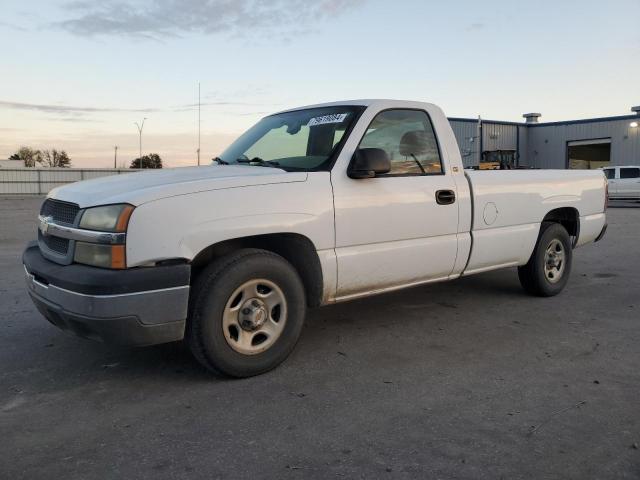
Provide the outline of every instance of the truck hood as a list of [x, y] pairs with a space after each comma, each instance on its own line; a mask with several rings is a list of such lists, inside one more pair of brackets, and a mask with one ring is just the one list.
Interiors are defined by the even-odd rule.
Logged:
[[305, 181], [308, 175], [304, 172], [287, 172], [278, 168], [238, 165], [210, 165], [204, 166], [142, 171], [83, 181], [56, 188], [49, 193], [48, 197], [78, 204], [81, 208], [114, 203], [128, 203], [136, 206], [162, 198], [212, 190], [279, 183], [300, 182]]

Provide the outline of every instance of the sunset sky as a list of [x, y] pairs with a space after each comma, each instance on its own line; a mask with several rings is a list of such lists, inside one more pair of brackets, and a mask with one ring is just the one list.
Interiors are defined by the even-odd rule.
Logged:
[[170, 166], [195, 164], [197, 144], [197, 84], [202, 83], [202, 158], [206, 163], [235, 137], [267, 113], [299, 105], [354, 98], [397, 98], [435, 102], [449, 115], [519, 121], [523, 112], [540, 111], [544, 121], [628, 114], [630, 106], [640, 104], [640, 0], [586, 1], [471, 1], [429, 2], [422, 0], [255, 0], [23, 1], [3, 0], [0, 7], [0, 158], [6, 158], [22, 145], [66, 149], [76, 167], [112, 167], [114, 144], [119, 146], [119, 161], [128, 163], [138, 154], [138, 133], [134, 123], [147, 116], [143, 138], [143, 152], [158, 152]]

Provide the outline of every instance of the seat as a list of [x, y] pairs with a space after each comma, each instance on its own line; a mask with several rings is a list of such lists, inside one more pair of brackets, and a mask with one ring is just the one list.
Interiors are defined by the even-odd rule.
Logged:
[[[437, 157], [434, 158], [430, 153], [437, 152], [437, 148], [433, 143], [433, 137], [429, 136], [426, 132], [422, 130], [406, 132], [401, 138], [399, 149], [400, 154], [407, 159], [411, 158], [419, 168], [423, 174], [437, 174], [442, 172], [441, 163]], [[420, 160], [417, 157], [422, 156]]]
[[427, 153], [429, 148], [429, 144], [426, 133], [421, 130], [416, 131], [410, 131], [405, 133], [401, 138], [399, 149], [400, 154], [405, 157], [415, 157]]

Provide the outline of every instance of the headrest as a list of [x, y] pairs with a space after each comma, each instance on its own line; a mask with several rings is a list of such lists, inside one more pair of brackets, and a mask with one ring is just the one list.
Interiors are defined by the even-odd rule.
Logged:
[[429, 145], [425, 131], [420, 130], [418, 131], [411, 131], [406, 133], [402, 136], [399, 148], [400, 155], [407, 156], [415, 155], [416, 156], [424, 154], [428, 151]]

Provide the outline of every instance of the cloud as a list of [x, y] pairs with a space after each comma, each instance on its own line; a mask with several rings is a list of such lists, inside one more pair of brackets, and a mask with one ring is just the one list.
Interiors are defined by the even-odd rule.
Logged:
[[[203, 102], [199, 105], [202, 107], [215, 106], [225, 106], [230, 107], [236, 106], [245, 107], [266, 106], [264, 107], [282, 105], [277, 103], [262, 103], [246, 102], [224, 101], [215, 101], [213, 102], [209, 101], [207, 102]], [[198, 103], [192, 103], [188, 104], [178, 105], [170, 108], [171, 111], [178, 112], [196, 110], [198, 107]]]
[[87, 118], [84, 116], [72, 116], [68, 117], [60, 117], [53, 120], [57, 121], [73, 123], [80, 123], [84, 124], [89, 123], [103, 123], [103, 121], [92, 118]]
[[247, 116], [261, 116], [268, 115], [274, 113], [273, 111], [259, 111], [243, 112], [239, 112], [223, 111], [225, 112], [220, 112], [221, 114], [226, 115]]
[[74, 12], [70, 17], [53, 25], [80, 36], [121, 35], [144, 37], [158, 39], [169, 37], [177, 37], [188, 34], [233, 34], [249, 37], [257, 32], [268, 32], [283, 35], [308, 32], [308, 26], [322, 20], [335, 18], [369, 0], [146, 0], [137, 7], [119, 0], [103, 0], [99, 2], [82, 0], [67, 3], [67, 9]]
[[0, 21], [0, 28], [5, 28], [16, 31], [22, 32], [26, 32], [27, 30], [26, 28], [3, 21]]
[[477, 31], [482, 30], [486, 27], [485, 23], [478, 22], [470, 24], [466, 27], [466, 31]]
[[[76, 122], [99, 121], [94, 119], [88, 121], [88, 116], [92, 114], [111, 113], [142, 113], [144, 114], [156, 112], [184, 112], [197, 110], [198, 104], [194, 103], [171, 106], [166, 108], [119, 108], [84, 106], [74, 106], [50, 104], [43, 104], [25, 103], [0, 100], [0, 108], [28, 111], [34, 111], [56, 116], [56, 120], [68, 122]], [[275, 104], [233, 101], [207, 101], [201, 103], [201, 107], [205, 108], [210, 106], [217, 107], [266, 107], [280, 105]], [[240, 112], [226, 112], [224, 113], [235, 115], [253, 115], [271, 113], [269, 112], [242, 111]]]
[[40, 111], [45, 113], [73, 115], [82, 115], [90, 113], [132, 112], [137, 113], [147, 113], [159, 110], [154, 108], [140, 109], [104, 108], [97, 107], [81, 106], [51, 105], [53, 104], [36, 104], [4, 101], [0, 100], [0, 107], [8, 108], [18, 110]]

